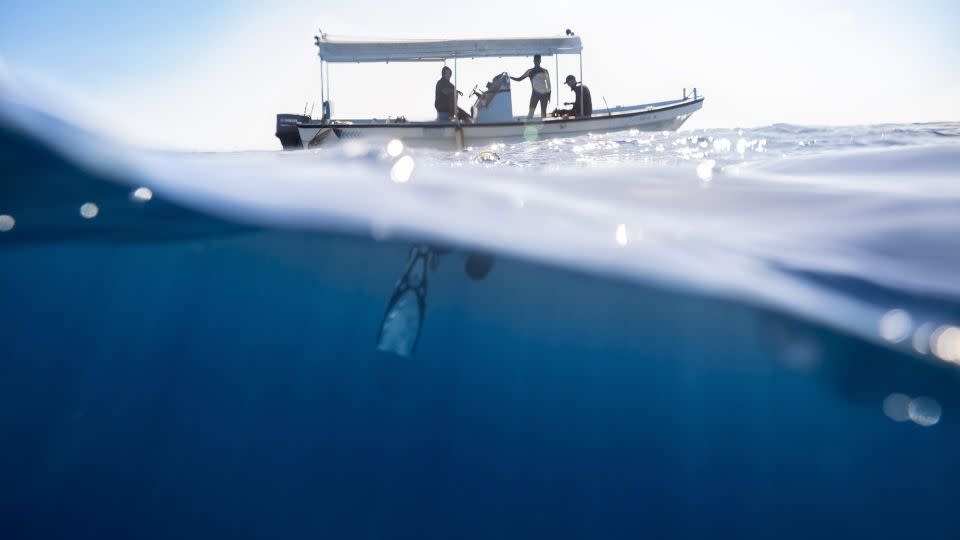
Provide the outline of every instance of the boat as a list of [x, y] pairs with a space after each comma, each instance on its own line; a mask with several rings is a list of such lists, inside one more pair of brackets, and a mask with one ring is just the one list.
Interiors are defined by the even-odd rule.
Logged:
[[[630, 130], [649, 131], [672, 131], [678, 129], [693, 113], [702, 108], [704, 100], [695, 87], [690, 94], [684, 88], [682, 98], [637, 105], [594, 109], [591, 116], [532, 118], [513, 116], [511, 80], [507, 73], [496, 74], [481, 91], [476, 86], [469, 97], [474, 99], [470, 111], [471, 121], [442, 119], [409, 121], [404, 117], [381, 119], [333, 118], [329, 98], [329, 63], [453, 62], [454, 79], [458, 61], [480, 58], [579, 55], [582, 84], [582, 46], [580, 37], [567, 30], [564, 36], [483, 39], [393, 40], [380, 41], [330, 37], [322, 33], [314, 38], [321, 63], [321, 118], [303, 114], [277, 114], [276, 134], [285, 150], [314, 148], [345, 140], [374, 138], [387, 140], [398, 139], [408, 146], [457, 149], [501, 142], [544, 139]], [[560, 87], [558, 77], [555, 91]]]

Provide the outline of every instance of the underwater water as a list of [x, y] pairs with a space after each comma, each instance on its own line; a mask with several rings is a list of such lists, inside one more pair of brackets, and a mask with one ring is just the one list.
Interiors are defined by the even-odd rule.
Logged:
[[960, 123], [833, 128], [778, 125], [766, 128], [618, 134], [467, 149], [459, 154], [408, 150], [397, 144], [355, 142], [317, 151], [178, 154], [131, 150], [0, 93], [0, 535], [4, 538], [587, 538], [811, 538], [958, 538], [957, 489], [960, 473]]

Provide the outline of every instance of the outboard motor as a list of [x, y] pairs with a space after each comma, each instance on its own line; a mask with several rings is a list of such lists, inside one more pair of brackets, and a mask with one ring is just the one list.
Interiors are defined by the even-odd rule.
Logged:
[[306, 115], [286, 114], [277, 114], [276, 127], [276, 136], [280, 141], [284, 150], [296, 150], [303, 149], [303, 146], [297, 125], [300, 122], [305, 122], [311, 119]]

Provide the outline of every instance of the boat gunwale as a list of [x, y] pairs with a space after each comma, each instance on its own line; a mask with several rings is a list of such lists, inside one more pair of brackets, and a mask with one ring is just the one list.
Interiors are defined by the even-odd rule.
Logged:
[[616, 118], [627, 118], [671, 110], [702, 103], [705, 99], [704, 95], [693, 99], [681, 100], [676, 103], [656, 108], [637, 111], [629, 111], [617, 114], [613, 113], [587, 117], [576, 117], [565, 119], [538, 120], [534, 121], [523, 120], [508, 122], [466, 123], [427, 121], [390, 123], [348, 124], [329, 123], [322, 120], [317, 121], [297, 122], [296, 127], [303, 128], [366, 129], [371, 128], [422, 128], [426, 127], [445, 128], [458, 128], [466, 129], [488, 127], [537, 126], [585, 122]]

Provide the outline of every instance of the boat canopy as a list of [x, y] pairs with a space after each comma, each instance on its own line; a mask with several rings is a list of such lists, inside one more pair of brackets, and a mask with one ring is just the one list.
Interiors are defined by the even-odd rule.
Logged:
[[579, 54], [582, 48], [579, 36], [520, 37], [514, 38], [429, 40], [389, 40], [383, 41], [340, 38], [330, 38], [325, 35], [315, 38], [321, 60], [332, 63], [442, 61], [455, 58], [504, 57], [531, 56], [537, 54], [548, 56], [559, 54]]

